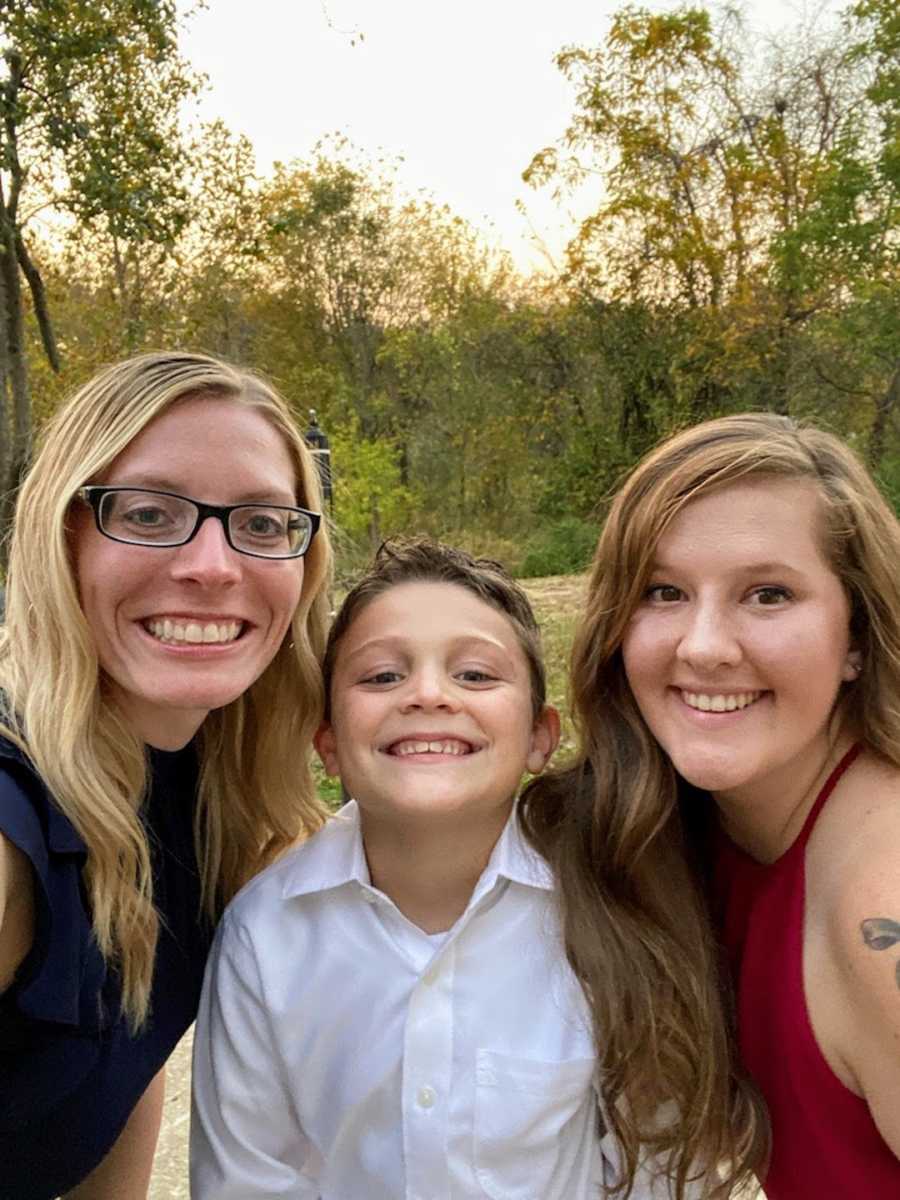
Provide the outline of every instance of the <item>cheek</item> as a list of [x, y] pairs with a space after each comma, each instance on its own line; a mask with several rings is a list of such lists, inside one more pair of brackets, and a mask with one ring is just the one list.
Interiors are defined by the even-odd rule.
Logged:
[[282, 636], [287, 631], [302, 597], [303, 565], [301, 560], [298, 564], [284, 564], [288, 569], [280, 579], [265, 578], [264, 589], [272, 615], [273, 631]]
[[625, 675], [628, 683], [634, 693], [639, 694], [641, 690], [654, 684], [661, 675], [664, 665], [668, 658], [668, 651], [664, 640], [659, 636], [660, 632], [651, 621], [636, 616], [626, 629], [621, 646], [621, 655]]
[[121, 565], [107, 555], [102, 545], [85, 544], [81, 546], [73, 557], [73, 575], [78, 601], [95, 642], [102, 639], [102, 629], [110, 624], [120, 581], [129, 577], [123, 574]]
[[849, 647], [849, 631], [846, 621], [836, 618], [812, 622], [798, 622], [789, 629], [785, 628], [781, 637], [764, 640], [760, 639], [756, 653], [759, 661], [767, 664], [773, 672], [777, 671], [787, 687], [793, 680], [798, 688], [808, 687], [810, 678], [814, 677], [822, 680], [823, 685], [838, 677], [845, 663]]
[[346, 748], [353, 745], [354, 737], [361, 741], [361, 735], [367, 735], [376, 727], [383, 714], [383, 707], [369, 702], [374, 698], [360, 693], [351, 697], [336, 695], [337, 688], [333, 688], [331, 724], [336, 746]]
[[95, 589], [93, 585], [102, 573], [102, 563], [98, 563], [98, 553], [102, 558], [102, 547], [93, 536], [94, 532], [91, 515], [80, 509], [70, 514], [67, 524], [68, 555], [71, 566], [75, 589], [83, 608], [88, 604]]

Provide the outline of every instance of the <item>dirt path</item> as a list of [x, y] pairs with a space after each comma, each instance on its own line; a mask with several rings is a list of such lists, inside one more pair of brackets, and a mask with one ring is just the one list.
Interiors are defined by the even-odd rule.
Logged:
[[148, 1200], [187, 1200], [189, 1194], [187, 1169], [190, 1102], [190, 1068], [192, 1033], [191, 1029], [181, 1041], [168, 1064], [166, 1095], [162, 1127]]

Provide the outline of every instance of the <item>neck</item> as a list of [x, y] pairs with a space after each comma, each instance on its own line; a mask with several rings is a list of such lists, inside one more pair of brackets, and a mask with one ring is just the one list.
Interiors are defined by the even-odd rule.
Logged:
[[125, 723], [142, 742], [154, 748], [165, 751], [180, 750], [190, 742], [208, 714], [209, 710], [166, 707], [136, 703], [113, 686], [111, 694]]
[[477, 820], [469, 814], [460, 819], [438, 823], [429, 815], [420, 821], [393, 821], [368, 812], [360, 805], [362, 836], [372, 883], [393, 901], [405, 916], [428, 934], [448, 930], [463, 913], [504, 827], [512, 806], [511, 802]]
[[824, 743], [820, 754], [811, 760], [805, 772], [792, 771], [787, 782], [783, 772], [774, 773], [771, 778], [758, 783], [750, 790], [714, 794], [722, 826], [732, 841], [760, 863], [772, 863], [782, 856], [796, 840], [823, 786], [834, 769], [857, 739], [847, 730]]

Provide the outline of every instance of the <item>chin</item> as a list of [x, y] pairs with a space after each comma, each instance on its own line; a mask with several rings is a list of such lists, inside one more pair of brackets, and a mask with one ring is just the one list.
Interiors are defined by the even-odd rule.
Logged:
[[186, 682], [186, 686], [174, 686], [155, 695], [151, 693], [148, 697], [151, 703], [174, 709], [207, 710], [221, 708], [231, 703], [245, 693], [255, 680], [233, 680], [208, 681], [204, 684], [200, 681]]
[[707, 757], [696, 755], [673, 756], [671, 761], [678, 774], [694, 787], [713, 793], [730, 790], [741, 785], [746, 779], [745, 772], [735, 770], [735, 761], [723, 761], [717, 757]]

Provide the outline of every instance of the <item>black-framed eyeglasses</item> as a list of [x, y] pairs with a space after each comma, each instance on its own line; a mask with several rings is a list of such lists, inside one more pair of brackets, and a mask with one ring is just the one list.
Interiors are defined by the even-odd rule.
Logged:
[[114, 486], [87, 485], [75, 494], [92, 508], [98, 531], [112, 540], [126, 544], [160, 548], [181, 546], [193, 540], [204, 520], [211, 517], [221, 522], [228, 545], [241, 554], [270, 559], [299, 558], [305, 554], [320, 525], [320, 514], [295, 507], [261, 503], [245, 503], [234, 505], [211, 505], [177, 494], [159, 490]]

